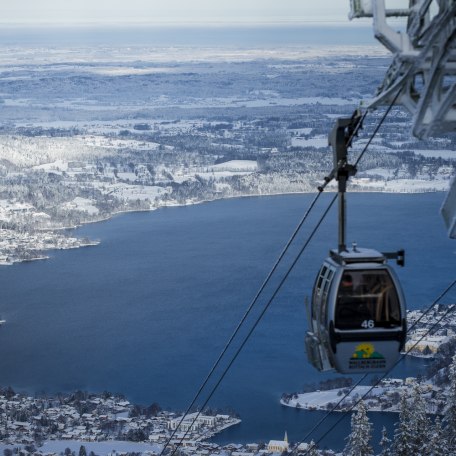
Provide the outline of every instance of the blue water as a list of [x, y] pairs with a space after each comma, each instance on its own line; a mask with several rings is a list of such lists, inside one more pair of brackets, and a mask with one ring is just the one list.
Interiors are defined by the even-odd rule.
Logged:
[[[77, 230], [77, 234], [102, 240], [98, 247], [53, 252], [49, 261], [18, 264], [0, 269], [1, 304], [0, 313], [8, 322], [0, 330], [0, 385], [10, 385], [19, 390], [56, 392], [77, 389], [122, 392], [132, 401], [147, 404], [157, 401], [166, 409], [185, 409], [269, 270], [312, 198], [307, 194], [271, 197], [231, 199], [193, 206], [161, 209], [154, 212], [124, 214], [105, 222], [86, 226]], [[306, 361], [303, 343], [306, 321], [304, 298], [309, 295], [314, 277], [329, 248], [336, 245], [335, 207], [263, 319], [210, 403], [213, 408], [232, 408], [241, 414], [242, 424], [220, 435], [216, 441], [248, 442], [282, 438], [286, 429], [292, 441], [300, 441], [322, 414], [295, 410], [279, 406], [280, 393], [299, 391], [303, 385], [331, 376], [316, 373]], [[456, 243], [448, 239], [438, 212], [443, 194], [410, 195], [352, 194], [349, 198], [348, 239], [381, 250], [406, 249], [406, 267], [398, 270], [411, 309], [427, 306], [455, 277]], [[341, 448], [349, 427], [347, 421], [323, 441], [328, 447]], [[407, 360], [396, 375], [412, 375], [423, 368], [423, 361]], [[378, 434], [385, 423], [391, 431], [394, 415], [374, 414], [373, 418]], [[312, 222], [328, 202], [331, 195], [323, 195]], [[318, 438], [328, 424], [338, 419], [336, 414], [313, 437]], [[300, 246], [295, 246], [285, 263], [289, 263]], [[442, 302], [456, 302], [455, 292]], [[271, 292], [269, 287], [260, 304], [264, 304]]]
[[3, 26], [0, 31], [0, 45], [49, 46], [59, 46], [111, 45], [120, 46], [142, 45], [153, 46], [209, 46], [224, 46], [249, 47], [303, 45], [371, 45], [376, 43], [370, 24], [364, 26], [354, 23], [343, 26], [331, 25], [324, 26], [312, 24], [304, 25], [256, 25], [236, 26], [212, 25], [200, 26], [184, 25], [114, 26], [50, 26], [45, 27], [29, 26]]

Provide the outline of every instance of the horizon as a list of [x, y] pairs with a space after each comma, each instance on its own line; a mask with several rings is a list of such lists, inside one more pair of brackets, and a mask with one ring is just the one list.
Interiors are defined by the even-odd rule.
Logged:
[[322, 23], [311, 22], [305, 23], [296, 22], [274, 23], [190, 23], [138, 23], [134, 24], [124, 23], [92, 23], [67, 25], [55, 24], [49, 25], [33, 23], [27, 25], [21, 24], [11, 24], [0, 28], [0, 45], [5, 46], [59, 46], [101, 45], [130, 46], [138, 45], [169, 46], [184, 46], [239, 47], [243, 48], [297, 46], [354, 45], [379, 45], [375, 39], [370, 24], [357, 24], [353, 27], [348, 24], [343, 24], [326, 22]]
[[358, 28], [371, 27], [371, 20], [365, 19], [354, 22], [333, 20], [307, 20], [295, 19], [252, 21], [247, 20], [227, 21], [220, 18], [214, 18], [209, 21], [200, 20], [196, 19], [192, 20], [178, 20], [169, 18], [165, 20], [150, 21], [146, 19], [142, 20], [128, 21], [83, 21], [63, 22], [41, 21], [24, 21], [12, 22], [0, 21], [0, 25], [7, 28], [24, 27], [34, 27], [38, 28], [45, 27], [60, 28], [73, 27], [96, 27], [100, 28], [117, 26], [121, 27], [152, 26], [162, 27], [173, 26], [222, 27], [233, 27], [242, 26], [255, 28], [256, 27], [285, 26], [326, 26], [331, 27], [335, 26], [342, 27], [351, 27]]

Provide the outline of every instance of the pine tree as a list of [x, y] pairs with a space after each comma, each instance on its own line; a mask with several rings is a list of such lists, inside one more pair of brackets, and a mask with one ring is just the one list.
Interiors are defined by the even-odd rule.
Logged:
[[428, 453], [428, 446], [430, 438], [430, 422], [426, 413], [425, 403], [422, 395], [420, 386], [416, 383], [413, 388], [412, 396], [409, 400], [407, 391], [404, 391], [401, 398], [400, 415], [400, 420], [395, 435], [394, 447], [396, 456], [426, 456]]
[[394, 445], [394, 452], [395, 456], [414, 456], [413, 437], [413, 431], [411, 427], [411, 416], [408, 401], [407, 392], [404, 390], [401, 397], [399, 420], [395, 434]]
[[307, 452], [306, 451], [306, 456], [319, 456], [319, 452], [317, 449], [317, 447], [314, 441], [312, 440], [309, 445]]
[[445, 412], [444, 421], [445, 425], [444, 429], [444, 433], [446, 440], [448, 443], [448, 451], [454, 452], [456, 449], [456, 355], [454, 355], [449, 370], [449, 377], [450, 383], [448, 395], [448, 406]]
[[386, 429], [387, 428], [383, 427], [382, 432], [382, 437], [380, 441], [380, 446], [382, 450], [381, 451], [380, 456], [392, 456], [391, 445], [391, 439], [388, 438]]
[[427, 446], [430, 440], [430, 421], [426, 413], [426, 408], [420, 385], [416, 383], [413, 388], [412, 395], [411, 412], [410, 417], [413, 436], [412, 440], [416, 456], [421, 455], [425, 456], [427, 453]]
[[436, 417], [434, 425], [430, 437], [429, 443], [427, 447], [427, 454], [430, 456], [446, 456], [450, 453], [447, 448], [447, 442], [441, 424], [440, 417]]
[[373, 450], [371, 446], [371, 439], [372, 427], [368, 417], [365, 405], [363, 401], [360, 401], [358, 405], [356, 414], [352, 414], [351, 425], [351, 433], [348, 438], [348, 442], [343, 452], [344, 456], [373, 456]]

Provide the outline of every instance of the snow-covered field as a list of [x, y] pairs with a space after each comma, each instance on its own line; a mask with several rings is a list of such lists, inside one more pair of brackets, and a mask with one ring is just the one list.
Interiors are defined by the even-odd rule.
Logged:
[[85, 198], [77, 197], [73, 199], [73, 200], [63, 204], [62, 207], [66, 209], [86, 212], [91, 215], [95, 215], [99, 214], [99, 209], [94, 205], [96, 201]]
[[122, 200], [142, 200], [149, 199], [152, 203], [156, 197], [167, 192], [162, 187], [156, 186], [132, 185], [121, 183], [106, 184], [101, 182], [96, 182], [93, 186], [106, 195], [113, 195]]
[[448, 389], [435, 386], [430, 382], [417, 383], [416, 379], [410, 378], [404, 381], [399, 379], [387, 379], [383, 380], [375, 387], [359, 385], [349, 388], [349, 387], [324, 391], [318, 391], [307, 393], [297, 393], [290, 395], [284, 395], [280, 401], [282, 405], [295, 408], [309, 410], [329, 410], [342, 411], [349, 410], [356, 405], [358, 401], [363, 400], [368, 410], [376, 412], [387, 412], [398, 413], [401, 394], [409, 393], [414, 387], [418, 387], [421, 394], [425, 400], [427, 413], [434, 413], [446, 406]]
[[231, 160], [221, 163], [208, 167], [208, 171], [221, 172], [223, 171], [235, 173], [238, 172], [255, 172], [258, 168], [257, 161], [251, 160]]
[[421, 179], [399, 179], [395, 180], [386, 182], [384, 187], [384, 191], [394, 193], [420, 193], [427, 192], [444, 191], [448, 191], [450, 183], [450, 181], [446, 179], [425, 180]]
[[30, 167], [42, 165], [64, 160], [77, 160], [90, 159], [107, 155], [107, 149], [88, 144], [84, 138], [78, 137], [61, 138], [39, 137], [32, 138], [15, 136], [6, 136], [0, 135], [0, 160], [6, 160], [16, 165], [23, 167]]
[[416, 149], [414, 150], [415, 154], [417, 154], [422, 155], [426, 157], [440, 157], [446, 159], [456, 160], [456, 150], [432, 150]]
[[294, 147], [314, 147], [319, 148], [324, 147], [328, 147], [328, 137], [324, 135], [317, 135], [317, 136], [310, 138], [294, 137], [291, 141], [291, 145]]
[[[322, 391], [318, 391], [314, 392], [297, 394], [297, 397], [290, 399], [288, 403], [281, 399], [281, 404], [286, 406], [293, 407], [318, 410], [321, 409], [326, 409], [331, 404], [336, 405], [344, 396], [339, 389], [332, 389], [334, 390]], [[370, 390], [371, 386], [364, 386], [358, 385], [344, 399], [345, 402], [362, 397]], [[373, 396], [381, 396], [384, 392], [384, 388], [380, 387], [375, 387], [369, 394]]]
[[353, 178], [350, 184], [363, 191], [372, 191], [392, 193], [418, 193], [448, 191], [450, 184], [450, 180], [439, 178], [433, 180], [417, 179], [400, 179], [379, 181], [367, 178]]

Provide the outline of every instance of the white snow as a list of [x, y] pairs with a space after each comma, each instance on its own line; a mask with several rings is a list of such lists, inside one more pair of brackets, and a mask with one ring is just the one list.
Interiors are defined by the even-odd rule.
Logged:
[[291, 140], [291, 145], [294, 147], [314, 147], [318, 148], [323, 147], [328, 147], [328, 139], [327, 135], [317, 135], [308, 139], [301, 137], [293, 137]]
[[71, 209], [75, 210], [84, 211], [92, 215], [97, 215], [99, 212], [98, 208], [93, 204], [94, 202], [93, 200], [80, 197], [76, 197], [71, 201], [60, 206], [66, 209]]
[[[336, 389], [332, 389], [325, 391], [319, 391], [308, 393], [302, 393], [297, 395], [297, 398], [293, 398], [287, 403], [282, 400], [281, 403], [286, 406], [310, 409], [325, 409], [330, 404], [337, 404], [345, 395], [338, 393], [342, 390]], [[355, 387], [343, 401], [352, 400], [357, 397], [363, 397], [372, 387], [359, 385]], [[385, 389], [381, 387], [375, 387], [369, 394], [372, 396], [381, 396]]]
[[105, 67], [99, 66], [91, 68], [87, 68], [86, 71], [96, 74], [111, 76], [143, 75], [158, 73], [168, 73], [178, 71], [174, 68], [168, 67], [152, 67], [142, 68], [123, 66], [107, 66]]
[[122, 149], [126, 148], [140, 150], [148, 150], [152, 149], [154, 150], [160, 147], [158, 143], [147, 142], [135, 140], [127, 140], [108, 138], [103, 136], [93, 135], [88, 136], [81, 136], [87, 146], [107, 148], [116, 149]]
[[440, 157], [446, 159], [451, 159], [456, 160], [456, 151], [452, 150], [427, 150], [415, 149], [414, 152], [416, 154], [422, 155], [426, 157]]
[[63, 160], [56, 160], [56, 161], [49, 163], [47, 163], [33, 167], [33, 169], [47, 171], [47, 172], [52, 171], [57, 171], [61, 172], [64, 171], [68, 171], [68, 162], [64, 162]]
[[240, 172], [238, 171], [249, 172], [247, 171], [253, 172], [257, 170], [258, 166], [256, 160], [233, 160], [214, 165], [208, 167], [208, 170], [213, 171], [219, 171]]
[[137, 177], [135, 173], [133, 172], [118, 172], [118, 178], [124, 180], [133, 182], [137, 180]]
[[431, 191], [448, 191], [449, 187], [449, 180], [436, 179], [434, 180], [410, 179], [399, 179], [397, 180], [385, 182], [384, 191], [388, 192], [399, 193], [417, 193]]
[[78, 160], [90, 157], [102, 156], [107, 154], [107, 150], [100, 147], [96, 147], [86, 144], [85, 139], [80, 137], [62, 138], [34, 137], [33, 138], [10, 136], [0, 136], [0, 159], [4, 159], [19, 166], [28, 167], [36, 166], [47, 163], [54, 163], [59, 161]]
[[[122, 452], [151, 452], [160, 453], [162, 446], [158, 444], [148, 443], [139, 443], [123, 441], [115, 441], [117, 440], [98, 442], [91, 442], [71, 440], [51, 440], [46, 442], [38, 449], [43, 453], [54, 453], [58, 454], [63, 453], [66, 448], [69, 448], [77, 454], [78, 454], [81, 445], [84, 445], [88, 455], [91, 451], [100, 456], [104, 456], [110, 454], [114, 450], [119, 453]], [[2, 444], [0, 447], [0, 451], [2, 451], [6, 448], [11, 448], [19, 446], [17, 445], [8, 445]]]
[[156, 197], [167, 192], [166, 190], [161, 187], [155, 186], [133, 185], [122, 183], [109, 184], [101, 182], [94, 182], [93, 185], [104, 194], [112, 194], [121, 200], [127, 201], [128, 200], [144, 200], [149, 199], [152, 203]]
[[293, 132], [299, 135], [309, 135], [313, 130], [313, 128], [306, 128], [308, 127], [304, 128], [290, 129], [289, 131]]
[[[365, 169], [358, 171], [358, 176], [361, 175], [361, 176], [366, 174], [372, 176], [380, 176], [385, 179], [393, 177], [394, 171], [395, 170], [383, 168], [370, 168], [372, 169], [363, 170]], [[356, 177], [352, 179], [352, 182], [354, 182], [361, 179]]]
[[[201, 168], [194, 168], [176, 171], [173, 175], [174, 182], [181, 183], [190, 180], [195, 180], [195, 177], [202, 178], [206, 180], [212, 179], [219, 180], [228, 177], [248, 175], [257, 171], [258, 167], [256, 160], [231, 160], [229, 161]], [[119, 173], [119, 178], [121, 174]]]

